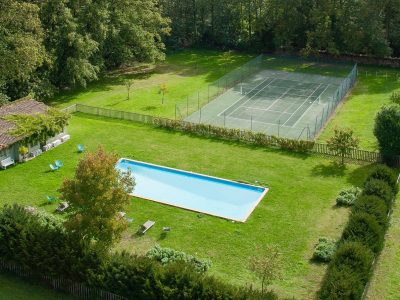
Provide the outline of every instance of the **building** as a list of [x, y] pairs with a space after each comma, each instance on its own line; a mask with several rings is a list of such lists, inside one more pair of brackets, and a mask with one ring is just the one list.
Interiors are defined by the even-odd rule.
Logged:
[[[14, 136], [9, 133], [16, 125], [11, 122], [4, 119], [6, 116], [13, 115], [25, 115], [44, 114], [48, 111], [49, 107], [42, 103], [29, 98], [24, 98], [0, 107], [0, 160], [10, 158], [16, 161], [21, 161], [22, 159], [19, 153], [19, 147], [22, 146], [21, 142], [24, 138]], [[31, 158], [41, 154], [43, 150], [47, 150], [62, 143], [70, 137], [63, 132], [59, 135], [47, 141], [47, 143], [43, 148], [40, 144], [32, 145], [22, 145], [24, 146], [28, 146], [28, 153], [27, 157]]]

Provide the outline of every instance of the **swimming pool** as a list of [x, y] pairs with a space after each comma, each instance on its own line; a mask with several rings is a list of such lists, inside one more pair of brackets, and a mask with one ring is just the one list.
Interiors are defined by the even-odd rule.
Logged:
[[241, 222], [245, 222], [249, 216], [268, 191], [268, 188], [251, 185], [214, 177], [156, 165], [134, 160], [122, 158], [118, 162], [116, 168], [122, 171], [126, 171], [130, 169], [135, 180], [136, 185], [132, 196], [146, 199], [194, 211], [212, 215]]

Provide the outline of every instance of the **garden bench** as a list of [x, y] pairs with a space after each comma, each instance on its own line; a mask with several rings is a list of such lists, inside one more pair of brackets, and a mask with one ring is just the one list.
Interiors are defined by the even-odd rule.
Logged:
[[138, 231], [142, 234], [146, 234], [144, 233], [149, 230], [155, 223], [154, 221], [149, 220], [147, 221], [142, 225], [141, 226], [140, 230]]
[[66, 202], [61, 202], [59, 207], [57, 207], [56, 211], [62, 213], [60, 212], [64, 212], [69, 206], [70, 205]]
[[9, 157], [8, 157], [4, 159], [3, 158], [0, 162], [0, 165], [2, 169], [6, 169], [7, 167], [15, 164], [15, 161]]

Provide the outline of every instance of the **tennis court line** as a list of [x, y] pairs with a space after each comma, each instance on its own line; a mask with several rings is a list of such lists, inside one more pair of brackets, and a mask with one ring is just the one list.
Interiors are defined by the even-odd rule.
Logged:
[[[221, 116], [222, 115], [229, 109], [233, 106], [237, 104], [240, 101], [246, 97], [244, 96], [243, 96], [240, 98], [235, 102], [224, 110], [218, 114], [217, 115], [217, 116]], [[250, 91], [250, 92], [254, 90], [261, 85], [266, 81], [271, 78], [269, 77], [266, 78], [266, 79], [261, 82], [261, 83], [257, 85], [251, 90]]]
[[242, 106], [240, 107], [256, 110], [267, 111], [277, 113], [290, 114], [290, 115], [292, 114], [284, 111], [283, 112], [281, 111], [272, 110], [260, 108], [248, 106]]
[[[295, 112], [293, 112], [292, 116], [304, 105], [315, 92], [319, 89], [322, 84], [322, 82], [308, 97], [298, 108]], [[294, 127], [299, 120], [299, 118], [294, 125], [291, 127]], [[284, 123], [285, 125], [290, 119], [290, 118]], [[310, 106], [311, 108], [311, 105]]]
[[[276, 80], [274, 79], [266, 85], [263, 89], [259, 91], [248, 99], [241, 105], [240, 105], [236, 108], [229, 114], [226, 116], [229, 117], [231, 115], [238, 109], [243, 105], [248, 102], [255, 96], [263, 90], [272, 83], [272, 82]], [[231, 106], [230, 106], [217, 116], [219, 116], [225, 113]], [[268, 78], [263, 81], [263, 82], [256, 86], [257, 87], [263, 84]], [[244, 99], [245, 97], [244, 95], [240, 100]], [[234, 105], [239, 102], [238, 101], [233, 104]], [[255, 89], [254, 87], [253, 91]]]
[[[269, 125], [279, 126], [277, 125], [279, 124], [273, 123], [265, 122], [252, 119], [253, 120], [249, 119], [243, 119], [235, 117], [231, 117], [232, 116], [228, 117], [231, 119], [235, 119], [238, 120], [251, 122], [255, 123], [259, 123]], [[281, 124], [282, 125], [278, 125], [281, 127], [290, 128], [294, 128], [290, 126], [286, 126]]]
[[[312, 106], [311, 104], [308, 109], [307, 107], [307, 109], [298, 119], [293, 126], [295, 127], [297, 124], [302, 118], [310, 109]], [[320, 93], [318, 97], [320, 97], [328, 88], [330, 84], [327, 84], [327, 87], [323, 90], [324, 91]]]

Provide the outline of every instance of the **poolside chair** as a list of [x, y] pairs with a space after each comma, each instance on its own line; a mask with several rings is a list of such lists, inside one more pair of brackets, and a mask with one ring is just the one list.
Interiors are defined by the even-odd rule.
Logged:
[[63, 166], [61, 162], [58, 160], [55, 161], [55, 166], [59, 168], [61, 168]]
[[84, 152], [85, 148], [84, 150], [84, 145], [80, 144], [77, 145], [78, 153], [80, 153]]
[[48, 204], [50, 204], [57, 201], [57, 198], [52, 196], [46, 196], [47, 198]]
[[51, 164], [49, 165], [51, 170], [54, 171], [56, 171], [60, 168], [52, 164]]
[[143, 235], [144, 234], [156, 223], [153, 221], [149, 220], [147, 221], [142, 225], [140, 227], [138, 232]]
[[59, 206], [60, 207], [57, 207], [56, 211], [61, 213], [65, 211], [69, 206], [70, 205], [66, 202], [61, 202]]
[[170, 232], [171, 230], [171, 228], [169, 227], [163, 227], [163, 232]]

